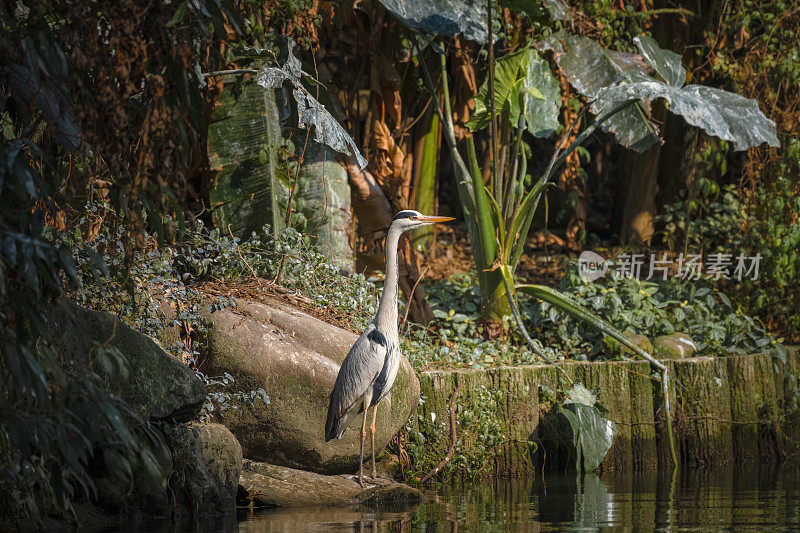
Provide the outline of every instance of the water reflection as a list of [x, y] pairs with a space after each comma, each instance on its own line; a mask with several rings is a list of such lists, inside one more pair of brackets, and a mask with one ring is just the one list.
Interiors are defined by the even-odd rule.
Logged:
[[592, 474], [578, 476], [573, 473], [553, 474], [535, 478], [486, 480], [466, 486], [454, 484], [443, 487], [439, 492], [428, 492], [429, 500], [419, 506], [372, 509], [356, 507], [291, 510], [255, 511], [238, 524], [240, 531], [503, 531], [535, 531], [548, 530], [593, 531], [608, 527], [638, 530], [669, 529], [793, 529], [800, 529], [800, 474], [796, 465], [735, 467], [731, 466], [678, 472], [607, 473], [599, 477]]

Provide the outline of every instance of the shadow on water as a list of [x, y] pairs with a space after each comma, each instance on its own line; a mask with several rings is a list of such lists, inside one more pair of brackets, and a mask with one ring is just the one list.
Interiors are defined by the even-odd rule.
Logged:
[[566, 473], [523, 479], [488, 479], [468, 485], [446, 485], [439, 490], [428, 492], [429, 500], [420, 505], [404, 507], [365, 508], [361, 507], [282, 510], [258, 510], [240, 517], [239, 530], [247, 532], [272, 531], [505, 531], [575, 530], [590, 531], [610, 527], [631, 530], [651, 530], [661, 528], [675, 530], [770, 529], [800, 530], [800, 472], [797, 465], [755, 465], [734, 467], [730, 465], [711, 469], [687, 469], [674, 475], [670, 472], [610, 473], [601, 475]]

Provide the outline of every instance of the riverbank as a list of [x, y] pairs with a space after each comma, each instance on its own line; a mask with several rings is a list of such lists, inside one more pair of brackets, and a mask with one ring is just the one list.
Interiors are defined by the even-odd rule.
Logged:
[[[117, 317], [64, 300], [48, 319], [52, 339], [69, 358], [73, 374], [98, 361], [98, 346], [111, 351], [130, 368], [120, 378], [102, 365], [101, 383], [131, 408], [124, 421], [135, 430], [148, 429], [164, 447], [152, 476], [138, 466], [123, 485], [103, 469], [92, 472], [99, 496], [79, 502], [78, 515], [87, 523], [109, 525], [132, 518], [222, 516], [238, 507], [373, 506], [421, 500], [420, 492], [406, 485], [381, 482], [379, 488], [364, 490], [345, 474], [356, 470], [360, 440], [352, 428], [341, 442], [325, 443], [322, 430], [327, 397], [341, 362], [357, 335], [311, 315], [277, 297], [263, 297], [259, 302], [237, 297], [230, 306], [208, 310], [205, 332], [195, 340], [203, 347], [202, 372], [194, 371], [162, 347], [179, 342], [176, 327], [162, 331], [160, 342], [123, 324]], [[599, 471], [640, 475], [671, 467], [659, 378], [645, 361], [563, 362], [553, 365], [502, 366], [489, 369], [447, 369], [414, 371], [405, 359], [396, 386], [382, 408], [377, 434], [379, 469], [415, 485], [449, 454], [448, 466], [432, 476], [427, 486], [474, 474], [525, 477], [554, 470], [563, 472], [576, 469], [575, 452], [568, 423], [560, 411], [565, 394], [576, 382], [596, 391], [599, 407], [619, 429]], [[738, 463], [776, 463], [797, 457], [800, 431], [796, 374], [800, 373], [800, 350], [795, 347], [766, 354], [668, 359], [672, 413], [681, 466]], [[455, 422], [456, 446], [452, 447], [451, 422]]]
[[[651, 377], [650, 364], [642, 361], [610, 361], [605, 362], [567, 362], [556, 365], [533, 365], [482, 370], [434, 370], [420, 373], [421, 394], [424, 400], [410, 423], [410, 435], [423, 435], [426, 449], [434, 465], [451, 446], [449, 419], [451, 398], [460, 384], [455, 415], [459, 442], [457, 453], [480, 448], [487, 466], [484, 472], [499, 475], [524, 475], [542, 468], [563, 470], [575, 467], [575, 455], [568, 438], [563, 438], [558, 413], [558, 397], [576, 381], [598, 392], [598, 403], [607, 410], [606, 417], [617, 424], [619, 431], [600, 469], [627, 471], [651, 470], [671, 465], [660, 384]], [[688, 465], [713, 465], [731, 463], [777, 462], [797, 457], [800, 422], [796, 376], [800, 373], [800, 349], [788, 347], [785, 364], [775, 356], [764, 354], [694, 358], [666, 361], [671, 378], [670, 395], [676, 444], [680, 463]], [[499, 442], [488, 450], [471, 445], [493, 431], [501, 433]], [[464, 413], [478, 412], [492, 409], [484, 424], [464, 423]]]

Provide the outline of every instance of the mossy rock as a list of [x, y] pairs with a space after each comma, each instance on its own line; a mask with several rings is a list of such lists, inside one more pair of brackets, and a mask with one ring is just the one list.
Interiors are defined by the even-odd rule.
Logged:
[[47, 318], [50, 331], [47, 341], [59, 347], [66, 356], [64, 363], [66, 372], [79, 372], [92, 362], [98, 345], [116, 347], [127, 360], [128, 373], [127, 380], [114, 376], [106, 380], [109, 391], [120, 396], [141, 418], [161, 421], [182, 422], [190, 420], [196, 416], [205, 400], [206, 387], [193, 371], [180, 361], [167, 353], [155, 339], [132, 329], [111, 314], [84, 308], [64, 298]]
[[683, 359], [692, 357], [696, 351], [696, 346], [689, 335], [677, 332], [669, 335], [663, 335], [655, 338], [653, 342], [653, 355], [658, 359]]
[[342, 506], [356, 504], [375, 506], [379, 505], [419, 503], [423, 498], [423, 494], [418, 490], [407, 485], [384, 479], [373, 481], [366, 479], [366, 486], [361, 488], [356, 479], [349, 476], [335, 475], [328, 476], [306, 471], [247, 460], [244, 464], [240, 480], [241, 492], [255, 507], [282, 508], [314, 506]]
[[193, 423], [178, 426], [167, 432], [167, 440], [173, 455], [173, 471], [170, 477], [171, 485], [170, 489], [181, 508], [186, 512], [194, 516], [215, 515], [225, 514], [235, 509], [239, 480], [241, 473], [243, 457], [241, 447], [233, 434], [222, 425]]
[[[253, 405], [241, 404], [220, 413], [220, 419], [237, 437], [241, 443], [246, 457], [253, 460], [326, 474], [352, 473], [357, 469], [360, 444], [360, 416], [346, 432], [343, 439], [324, 442], [324, 430], [329, 398], [341, 363], [356, 340], [356, 335], [311, 316], [275, 299], [259, 303], [238, 299], [236, 308], [227, 308], [212, 314], [208, 340], [209, 358], [206, 369], [212, 375], [227, 372], [234, 377], [233, 389], [243, 392], [264, 388], [270, 400], [268, 404], [258, 400]], [[418, 403], [420, 391], [419, 382], [407, 360], [403, 357], [392, 393], [379, 404], [375, 441], [378, 454], [405, 424]]]
[[[629, 347], [622, 344], [617, 340], [607, 335], [603, 340], [605, 348], [604, 353], [606, 357], [611, 359], [620, 357], [621, 356], [632, 357], [636, 354]], [[648, 337], [644, 335], [635, 333], [629, 330], [622, 333], [629, 341], [649, 354], [653, 352], [653, 345]]]

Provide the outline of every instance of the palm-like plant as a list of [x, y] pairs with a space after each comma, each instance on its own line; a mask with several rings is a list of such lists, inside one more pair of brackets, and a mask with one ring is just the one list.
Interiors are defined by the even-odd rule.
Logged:
[[[490, 76], [476, 96], [476, 111], [467, 125], [473, 132], [489, 127], [489, 140], [492, 156], [487, 181], [478, 163], [472, 136], [466, 138], [466, 163], [458, 149], [452, 124], [445, 58], [440, 52], [443, 109], [438, 110], [456, 173], [461, 201], [477, 267], [482, 301], [481, 312], [483, 320], [498, 320], [511, 314], [512, 306], [507, 286], [513, 289], [513, 277], [540, 198], [552, 178], [570, 154], [599, 127], [614, 133], [620, 142], [633, 149], [642, 150], [659, 141], [656, 129], [647, 116], [651, 101], [661, 97], [669, 101], [671, 110], [682, 115], [690, 123], [731, 142], [740, 151], [764, 142], [778, 146], [774, 124], [759, 111], [755, 101], [718, 89], [697, 85], [684, 86], [686, 75], [678, 55], [662, 49], [648, 36], [635, 38], [642, 57], [607, 50], [585, 37], [562, 35], [542, 43], [542, 48], [556, 50], [559, 68], [587, 101], [572, 124], [567, 127], [543, 174], [534, 179], [527, 175], [528, 148], [522, 138], [525, 132], [538, 137], [550, 137], [559, 127], [557, 119], [561, 100], [560, 89], [547, 62], [530, 46], [502, 57], [490, 68]], [[567, 146], [565, 140], [587, 111], [596, 118]], [[436, 92], [429, 73], [423, 70], [429, 90]], [[658, 77], [651, 77], [646, 73], [652, 70]]]

